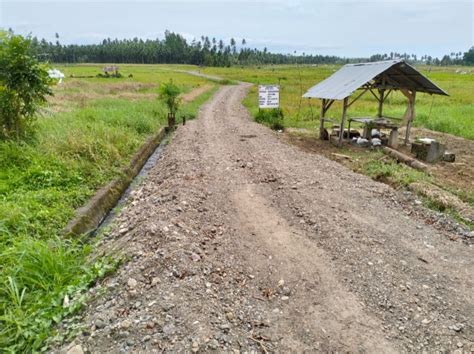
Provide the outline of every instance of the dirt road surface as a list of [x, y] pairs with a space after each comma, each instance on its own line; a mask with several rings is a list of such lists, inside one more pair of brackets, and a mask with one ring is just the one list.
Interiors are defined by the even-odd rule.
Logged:
[[197, 351], [273, 352], [332, 351], [383, 352], [451, 350], [474, 351], [474, 266], [473, 247], [454, 235], [433, 228], [411, 214], [413, 206], [388, 186], [373, 181], [319, 155], [305, 152], [282, 141], [277, 133], [253, 122], [241, 104], [249, 85], [223, 86], [202, 109], [197, 119], [179, 127], [158, 163], [135, 193], [106, 240], [107, 248], [125, 251], [131, 258], [119, 271], [94, 288], [95, 300], [90, 303], [80, 319], [86, 327], [71, 345], [95, 353], [126, 351]]

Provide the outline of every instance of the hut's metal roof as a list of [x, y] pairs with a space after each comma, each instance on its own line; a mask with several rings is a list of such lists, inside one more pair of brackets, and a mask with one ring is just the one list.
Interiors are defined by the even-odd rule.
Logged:
[[316, 98], [338, 100], [344, 99], [352, 94], [357, 89], [366, 84], [370, 84], [371, 87], [376, 88], [408, 89], [432, 94], [449, 95], [422, 74], [403, 60], [399, 59], [392, 60], [354, 64], [348, 64], [344, 66], [328, 78], [309, 89], [303, 96], [307, 98]]

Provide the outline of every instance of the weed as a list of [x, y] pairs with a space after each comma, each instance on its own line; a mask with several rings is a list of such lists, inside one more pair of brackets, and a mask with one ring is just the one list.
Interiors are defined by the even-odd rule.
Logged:
[[402, 186], [406, 187], [412, 183], [422, 180], [426, 180], [430, 178], [426, 173], [416, 170], [392, 160], [388, 161], [379, 160], [378, 158], [367, 162], [362, 167], [364, 174], [365, 174], [376, 180], [382, 181], [397, 186]]
[[259, 123], [265, 124], [274, 130], [284, 130], [283, 122], [284, 116], [282, 109], [263, 109], [258, 111], [258, 112], [255, 116], [255, 120]]
[[177, 118], [177, 123], [183, 122], [183, 116], [188, 120], [194, 119], [197, 115], [199, 109], [205, 101], [206, 102], [217, 90], [219, 86], [214, 86], [214, 87], [206, 91], [188, 104], [184, 105], [178, 113]]
[[[52, 326], [57, 323], [65, 316], [75, 312], [79, 309], [85, 299], [84, 292], [90, 284], [103, 277], [118, 266], [118, 262], [110, 259], [102, 259], [93, 264], [87, 264], [85, 260], [90, 248], [76, 243], [57, 238], [46, 241], [24, 237], [13, 244], [2, 252], [1, 259], [2, 272], [0, 278], [0, 308], [0, 347], [7, 351], [15, 352], [36, 351], [41, 349], [43, 341], [49, 336]], [[70, 300], [68, 304], [64, 304], [64, 299], [67, 295]]]

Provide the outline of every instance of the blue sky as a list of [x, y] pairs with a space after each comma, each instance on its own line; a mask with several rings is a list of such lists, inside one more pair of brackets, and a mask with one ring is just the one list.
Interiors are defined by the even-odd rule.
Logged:
[[370, 1], [343, 0], [247, 1], [243, 0], [173, 1], [85, 1], [81, 0], [45, 1], [0, 0], [0, 27], [9, 28], [20, 34], [31, 34], [54, 41], [54, 33], [59, 32], [61, 43], [95, 43], [105, 38], [162, 38], [166, 29], [180, 33], [188, 39], [205, 35], [228, 41], [232, 37], [237, 39], [246, 38], [249, 47], [267, 48], [272, 51], [287, 53], [292, 51], [353, 57], [394, 51], [437, 56], [452, 52], [465, 51], [473, 45], [473, 0], [438, 1], [434, 0], [388, 0]]

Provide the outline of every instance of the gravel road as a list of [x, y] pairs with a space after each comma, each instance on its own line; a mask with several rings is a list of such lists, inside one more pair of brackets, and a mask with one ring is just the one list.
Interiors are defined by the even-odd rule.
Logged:
[[95, 297], [80, 317], [85, 327], [73, 343], [63, 349], [70, 352], [169, 351], [220, 351], [251, 352], [354, 351], [383, 352], [452, 350], [474, 351], [474, 266], [473, 247], [454, 234], [427, 224], [412, 211], [420, 207], [386, 185], [375, 182], [319, 155], [306, 152], [284, 142], [279, 134], [253, 122], [241, 102], [249, 87], [246, 83], [234, 86], [223, 86], [201, 110], [198, 118], [178, 128], [162, 157], [121, 213], [104, 243], [109, 250], [123, 250], [131, 259], [116, 272], [92, 290]]

